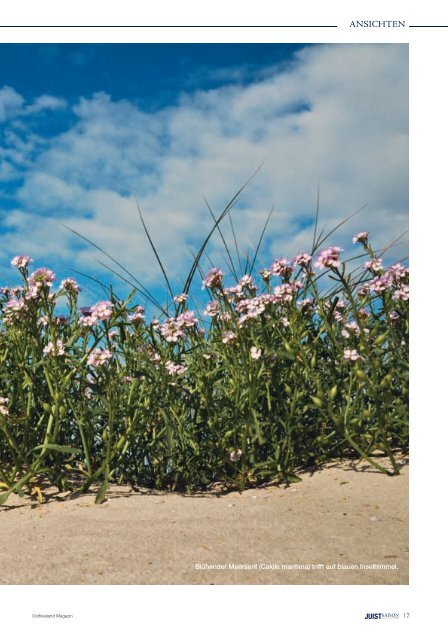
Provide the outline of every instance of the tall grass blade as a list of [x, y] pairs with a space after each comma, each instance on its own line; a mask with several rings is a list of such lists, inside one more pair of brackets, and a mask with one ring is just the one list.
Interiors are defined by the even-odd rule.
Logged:
[[314, 252], [316, 247], [316, 236], [318, 224], [319, 215], [320, 201], [320, 183], [318, 184], [317, 197], [316, 210], [313, 237], [313, 241], [312, 245], [311, 256]]
[[255, 171], [245, 183], [240, 188], [231, 199], [217, 219], [210, 231], [203, 242], [194, 260], [189, 272], [184, 286], [183, 291], [188, 294], [191, 284], [202, 256], [209, 241], [216, 229], [237, 201], [240, 195], [261, 169], [262, 165], [261, 163]]
[[[239, 248], [236, 236], [232, 218], [230, 211], [228, 217], [230, 223], [233, 239], [236, 252], [241, 276], [244, 275], [242, 271], [242, 265]], [[238, 278], [235, 279], [238, 280]]]
[[136, 198], [136, 202], [140, 220], [144, 229], [147, 238], [159, 265], [171, 296], [173, 299], [174, 294], [169, 280], [165, 269], [161, 260], [151, 237], [148, 230], [147, 226], [145, 222], [137, 199]]
[[265, 222], [260, 236], [258, 242], [254, 255], [250, 268], [248, 275], [252, 275], [253, 270], [260, 250], [264, 237], [267, 227], [272, 216], [274, 211], [274, 207], [273, 205], [267, 217]]
[[[62, 226], [71, 232], [75, 235], [79, 237], [98, 250], [107, 257], [127, 274], [134, 282], [138, 284], [141, 289], [145, 291], [149, 298], [151, 299], [152, 295], [146, 287], [125, 267], [123, 265], [100, 246], [86, 237], [84, 235], [63, 223], [58, 223]], [[108, 270], [112, 272], [111, 268], [107, 265], [104, 265]]]
[[[226, 251], [228, 257], [229, 263], [229, 267], [236, 281], [238, 279], [237, 272], [229, 249], [227, 243], [218, 223], [217, 230], [220, 236]], [[205, 202], [213, 219], [216, 224], [217, 220], [211, 207], [205, 198]]]

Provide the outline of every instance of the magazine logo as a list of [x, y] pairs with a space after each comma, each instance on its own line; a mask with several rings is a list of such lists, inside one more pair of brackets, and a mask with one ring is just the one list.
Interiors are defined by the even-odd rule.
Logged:
[[388, 619], [399, 618], [399, 614], [397, 613], [366, 613], [364, 619], [383, 619], [387, 618]]

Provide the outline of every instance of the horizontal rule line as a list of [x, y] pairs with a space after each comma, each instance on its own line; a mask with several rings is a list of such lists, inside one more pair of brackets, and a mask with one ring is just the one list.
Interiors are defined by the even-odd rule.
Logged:
[[0, 28], [338, 28], [338, 25], [0, 25]]
[[409, 28], [448, 28], [448, 25], [408, 25]]

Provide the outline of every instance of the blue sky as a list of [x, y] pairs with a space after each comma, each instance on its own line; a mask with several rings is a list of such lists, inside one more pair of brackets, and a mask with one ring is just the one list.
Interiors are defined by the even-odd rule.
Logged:
[[[14, 254], [30, 254], [37, 265], [51, 266], [62, 279], [78, 270], [107, 281], [115, 279], [98, 261], [105, 258], [60, 225], [67, 224], [103, 247], [155, 292], [161, 292], [161, 277], [137, 217], [136, 197], [178, 294], [191, 259], [190, 250], [197, 248], [212, 223], [204, 197], [218, 213], [261, 162], [263, 167], [245, 191], [232, 216], [243, 249], [254, 247], [271, 206], [276, 208], [262, 254], [263, 263], [310, 248], [317, 187], [320, 182], [322, 223], [328, 228], [367, 202], [363, 214], [333, 239], [350, 253], [350, 236], [358, 230], [369, 230], [377, 247], [384, 246], [408, 228], [408, 51], [406, 45], [191, 44], [187, 45], [4, 44], [0, 46], [0, 273], [3, 282], [14, 277], [8, 263]], [[219, 237], [210, 247], [211, 262], [226, 269]], [[83, 281], [86, 300], [100, 295], [91, 281]], [[390, 257], [406, 256], [406, 247], [398, 247]], [[229, 224], [222, 229], [231, 238]]]

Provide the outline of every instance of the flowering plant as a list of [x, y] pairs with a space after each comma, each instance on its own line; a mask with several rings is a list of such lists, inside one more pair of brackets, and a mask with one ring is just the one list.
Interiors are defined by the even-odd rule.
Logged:
[[[15, 256], [12, 261], [22, 281], [16, 286], [0, 289], [0, 502], [4, 503], [12, 492], [20, 493], [47, 477], [62, 490], [98, 483], [97, 501], [103, 501], [110, 481], [160, 488], [193, 490], [219, 481], [238, 487], [269, 479], [295, 481], [297, 467], [317, 464], [340, 457], [358, 456], [384, 473], [398, 473], [397, 453], [408, 451], [408, 269], [401, 263], [383, 267], [384, 256], [372, 250], [367, 231], [353, 236], [368, 259], [363, 266], [349, 274], [340, 247], [333, 246], [276, 260], [255, 279], [253, 264], [234, 278], [235, 284], [225, 287], [226, 273], [215, 267], [202, 277], [204, 292], [210, 297], [201, 310], [188, 310], [190, 276], [182, 294], [174, 296], [175, 312], [165, 309], [158, 319], [146, 321], [144, 307], [133, 304], [134, 291], [124, 302], [111, 291], [110, 298], [86, 307], [78, 307], [79, 286], [73, 278], [64, 278], [58, 290], [53, 287], [57, 277], [48, 267], [29, 272], [30, 256]], [[321, 277], [326, 273], [335, 284], [323, 291]], [[65, 300], [67, 315], [58, 313]]]

